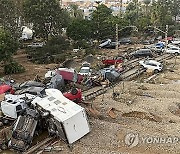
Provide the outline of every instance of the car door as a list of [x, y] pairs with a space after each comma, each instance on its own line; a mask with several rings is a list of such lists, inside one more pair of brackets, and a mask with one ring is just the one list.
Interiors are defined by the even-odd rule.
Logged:
[[136, 57], [142, 57], [143, 55], [143, 51], [142, 50], [138, 50], [136, 53]]
[[165, 51], [168, 53], [173, 53], [175, 52], [171, 49], [173, 48], [169, 48]]
[[142, 50], [141, 53], [141, 57], [145, 57], [149, 56], [149, 52], [145, 50]]
[[157, 67], [157, 65], [153, 63], [149, 63], [149, 69], [155, 70]]
[[178, 49], [176, 48], [172, 48], [173, 53], [180, 53]]

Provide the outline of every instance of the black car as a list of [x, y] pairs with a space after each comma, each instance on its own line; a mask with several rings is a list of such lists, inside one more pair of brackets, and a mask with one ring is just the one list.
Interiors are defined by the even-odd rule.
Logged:
[[142, 43], [144, 45], [150, 45], [151, 44], [149, 40], [143, 40]]
[[132, 42], [130, 38], [123, 38], [119, 40], [119, 43], [122, 44], [132, 44]]
[[146, 57], [151, 57], [152, 59], [153, 56], [152, 51], [149, 49], [140, 49], [136, 51], [131, 53], [130, 56], [131, 58], [135, 58]]

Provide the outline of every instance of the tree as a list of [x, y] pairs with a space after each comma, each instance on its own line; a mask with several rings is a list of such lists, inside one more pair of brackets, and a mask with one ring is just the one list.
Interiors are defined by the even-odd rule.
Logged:
[[17, 34], [19, 34], [17, 21], [18, 19], [17, 12], [16, 14], [14, 2], [11, 0], [0, 0], [0, 26], [1, 26], [8, 31], [10, 31], [13, 37], [18, 37], [19, 35]]
[[70, 15], [72, 18], [78, 18], [82, 19], [83, 17], [83, 11], [79, 9], [77, 5], [73, 4], [70, 5], [70, 11], [69, 9]]
[[180, 0], [171, 0], [171, 12], [176, 22], [177, 17], [180, 13]]
[[25, 70], [23, 66], [14, 61], [13, 62], [12, 56], [17, 50], [18, 46], [17, 42], [14, 39], [9, 32], [8, 32], [2, 28], [0, 28], [0, 56], [1, 54], [0, 58], [0, 62], [3, 62], [4, 63], [3, 67], [4, 65], [4, 72], [5, 74], [18, 73], [24, 72]]
[[129, 3], [126, 9], [127, 10], [125, 16], [125, 18], [129, 21], [131, 25], [133, 25], [137, 22], [135, 21], [139, 19], [137, 18], [141, 15], [141, 11], [142, 12], [140, 3], [138, 3], [138, 0], [133, 0], [133, 1]]
[[148, 7], [151, 2], [151, 0], [143, 0], [143, 1], [145, 5], [146, 9], [145, 13], [146, 11], [146, 16], [148, 16]]
[[91, 21], [83, 19], [74, 19], [69, 25], [67, 29], [67, 33], [68, 37], [69, 37], [74, 40], [76, 41], [81, 40], [88, 40], [92, 38], [92, 30]]
[[139, 30], [142, 31], [146, 30], [149, 25], [151, 25], [150, 20], [149, 18], [145, 17], [139, 17], [136, 24]]
[[154, 3], [158, 6], [156, 6], [157, 10], [156, 10], [158, 13], [158, 18], [159, 22], [158, 25], [161, 26], [169, 25], [173, 24], [172, 18], [171, 7], [171, 0], [165, 0], [167, 1], [162, 0], [158, 0], [157, 3]]
[[42, 48], [38, 48], [34, 49], [33, 48], [29, 48], [26, 50], [29, 58], [34, 62], [37, 63], [41, 64], [42, 63], [55, 63], [64, 61], [66, 57], [66, 55], [69, 56], [71, 55], [67, 54], [67, 50], [69, 49], [70, 43], [67, 39], [60, 35], [56, 36], [50, 37], [46, 44]]
[[24, 7], [24, 11], [25, 17], [27, 22], [32, 23], [33, 23], [33, 28], [35, 31], [36, 35], [38, 35], [48, 40], [48, 36], [59, 35], [61, 34], [62, 30], [62, 28], [64, 28], [67, 26], [69, 17], [68, 12], [67, 14], [66, 10], [61, 9], [58, 1], [56, 0], [25, 0]]
[[2, 28], [0, 28], [0, 56], [1, 54], [0, 58], [0, 62], [3, 61], [5, 63], [9, 63], [7, 62], [11, 61], [12, 56], [16, 51], [18, 47], [17, 43], [10, 34], [10, 33], [6, 31]]
[[108, 36], [112, 34], [112, 32], [114, 33], [116, 32], [112, 30], [111, 22], [110, 21], [112, 20], [109, 20], [113, 17], [112, 12], [112, 10], [103, 4], [99, 5], [95, 8], [97, 9], [93, 12], [91, 17], [93, 25], [92, 30], [93, 30], [94, 38], [98, 40], [108, 38]]

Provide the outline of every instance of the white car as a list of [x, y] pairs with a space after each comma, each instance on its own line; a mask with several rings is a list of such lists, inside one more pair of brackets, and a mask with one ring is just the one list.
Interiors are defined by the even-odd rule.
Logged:
[[174, 40], [172, 41], [171, 42], [171, 43], [176, 45], [179, 44], [180, 44], [180, 40]]
[[39, 48], [44, 46], [46, 44], [43, 42], [39, 42], [41, 43], [33, 43], [27, 46], [28, 47], [35, 48]]
[[173, 46], [169, 46], [168, 48], [164, 50], [165, 52], [166, 53], [178, 55], [180, 54], [180, 48]]
[[180, 49], [178, 45], [170, 44], [168, 44], [167, 47], [170, 48], [175, 48]]
[[91, 71], [93, 71], [89, 68], [91, 67], [86, 66], [85, 67], [81, 67], [79, 74], [82, 75], [92, 76], [91, 75]]
[[139, 61], [139, 64], [143, 66], [144, 68], [153, 70], [155, 74], [156, 73], [157, 73], [163, 70], [163, 65], [160, 63], [154, 60], [141, 60], [143, 61]]

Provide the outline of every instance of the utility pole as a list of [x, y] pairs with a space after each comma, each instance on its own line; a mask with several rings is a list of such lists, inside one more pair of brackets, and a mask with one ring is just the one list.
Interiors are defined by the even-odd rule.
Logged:
[[123, 2], [124, 1], [120, 0], [120, 16], [122, 17], [123, 14], [122, 9]]
[[118, 38], [119, 37], [118, 34], [118, 24], [116, 24], [116, 50], [118, 50], [119, 43]]
[[168, 35], [168, 31], [169, 27], [167, 24], [166, 26], [165, 39], [165, 50], [167, 50], [168, 40], [167, 39]]

